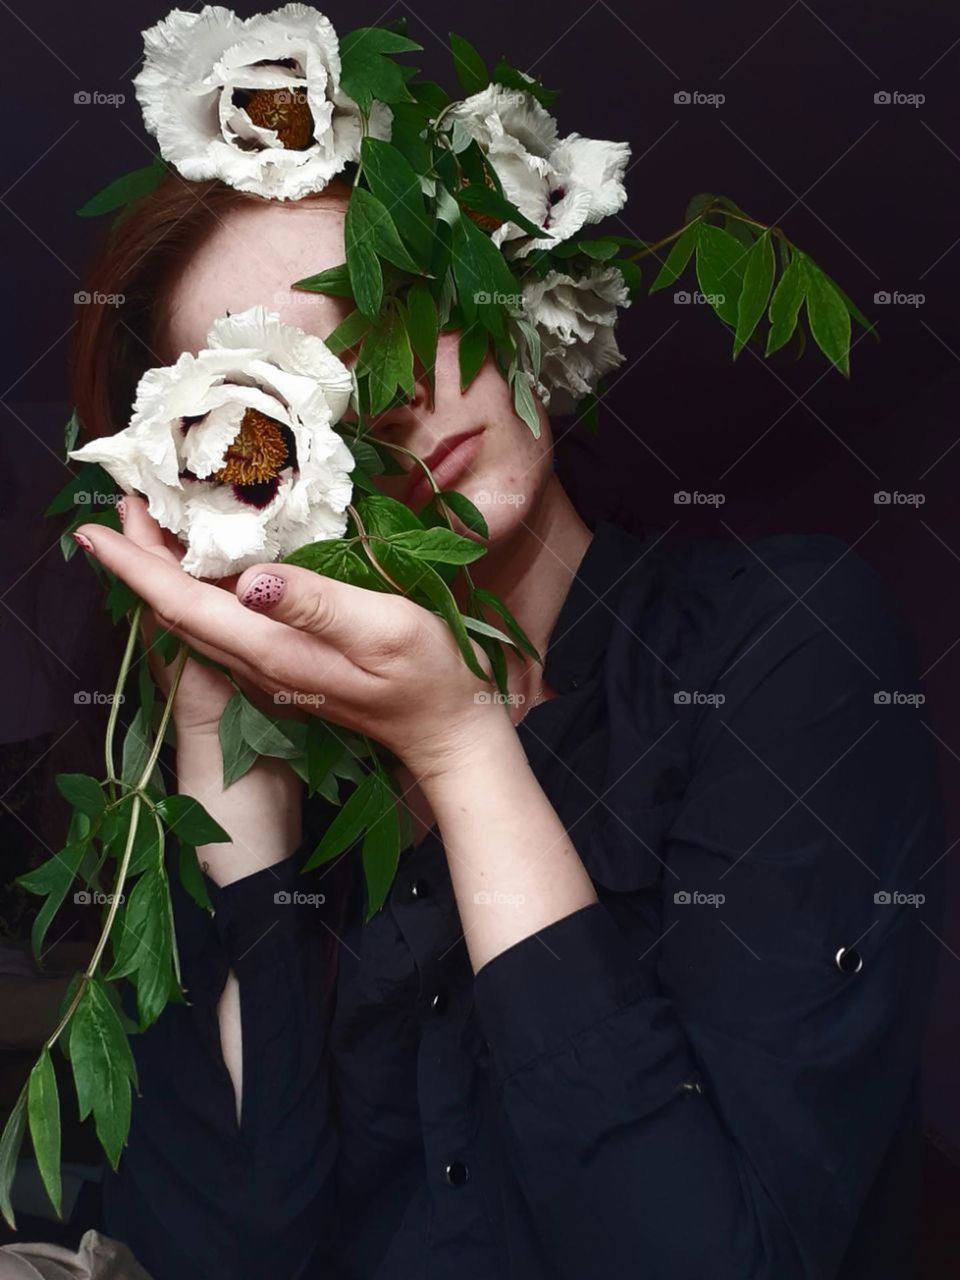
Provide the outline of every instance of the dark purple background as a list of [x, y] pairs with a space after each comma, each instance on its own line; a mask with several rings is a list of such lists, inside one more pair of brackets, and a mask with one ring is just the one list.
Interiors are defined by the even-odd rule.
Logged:
[[[669, 292], [636, 302], [621, 324], [621, 346], [629, 358], [613, 380], [597, 442], [578, 427], [562, 442], [562, 473], [585, 513], [692, 532], [827, 531], [846, 538], [894, 584], [914, 624], [928, 676], [924, 722], [938, 738], [953, 841], [959, 835], [960, 531], [955, 502], [960, 459], [954, 403], [960, 383], [960, 338], [955, 321], [960, 265], [960, 114], [957, 109], [960, 25], [954, 0], [827, 4], [683, 1], [659, 7], [606, 3], [440, 5], [424, 3], [352, 4], [328, 12], [340, 32], [407, 14], [410, 34], [426, 46], [415, 63], [453, 89], [445, 36], [452, 26], [473, 41], [491, 64], [500, 53], [563, 92], [554, 107], [562, 131], [630, 141], [629, 204], [608, 230], [651, 240], [680, 225], [687, 198], [702, 189], [726, 193], [762, 221], [778, 222], [879, 322], [883, 341], [858, 340], [849, 385], [817, 355], [764, 362], [748, 351], [731, 367], [728, 333], [704, 307], [677, 305]], [[166, 12], [159, 4], [12, 0], [0, 6], [3, 30], [4, 284], [2, 494], [5, 550], [0, 595], [6, 683], [0, 741], [68, 733], [79, 713], [72, 696], [102, 645], [99, 598], [92, 576], [78, 560], [63, 566], [51, 525], [37, 514], [67, 477], [60, 459], [62, 425], [68, 413], [66, 362], [78, 277], [102, 226], [74, 218], [73, 210], [108, 180], [147, 161], [150, 150], [129, 81], [141, 54], [139, 32]], [[928, 1117], [947, 1142], [960, 1149], [960, 1104], [953, 1082], [959, 1052], [956, 1012], [960, 986], [960, 914], [954, 904], [944, 939], [941, 987], [928, 1053]], [[724, 493], [721, 511], [674, 505], [675, 490]], [[682, 89], [727, 95], [720, 108], [675, 104], [674, 93]], [[128, 95], [121, 108], [74, 104], [80, 89]], [[876, 490], [924, 494], [922, 507], [875, 506]], [[925, 94], [920, 107], [874, 103], [880, 90]], [[922, 305], [873, 305], [877, 291], [926, 295]]]

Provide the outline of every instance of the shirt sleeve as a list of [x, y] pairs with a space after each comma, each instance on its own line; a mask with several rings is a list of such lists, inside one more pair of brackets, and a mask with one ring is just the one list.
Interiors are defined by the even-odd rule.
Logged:
[[835, 1275], [879, 1166], [912, 1095], [935, 955], [936, 864], [944, 849], [940, 798], [931, 736], [922, 723], [915, 649], [880, 580], [858, 556], [832, 553], [745, 572], [695, 688], [724, 695], [689, 709], [691, 776], [660, 853], [659, 912], [646, 957], [631, 946], [605, 896], [495, 957], [476, 974], [475, 999], [497, 1072], [511, 1164], [557, 1277], [642, 1274], [654, 1280], [804, 1280]]
[[[173, 872], [171, 884], [186, 1003], [169, 1005], [154, 1026], [132, 1040], [141, 1091], [134, 1098], [130, 1137], [116, 1174], [108, 1174], [103, 1194], [107, 1232], [127, 1243], [156, 1280], [260, 1280], [265, 1275], [299, 1277], [319, 1240], [332, 1233], [336, 1212], [333, 1173], [337, 1143], [329, 1106], [326, 998], [332, 978], [330, 936], [319, 921], [326, 905], [321, 878], [300, 875], [300, 867], [314, 843], [308, 838], [293, 857], [221, 888], [206, 881], [215, 909], [213, 918], [185, 896]], [[243, 1050], [242, 1115], [238, 1126], [234, 1090], [221, 1052], [217, 1003], [230, 969], [238, 976]]]

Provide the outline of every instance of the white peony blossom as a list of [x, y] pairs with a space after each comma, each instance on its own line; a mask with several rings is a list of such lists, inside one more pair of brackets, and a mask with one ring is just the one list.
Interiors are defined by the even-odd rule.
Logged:
[[182, 567], [197, 577], [220, 578], [256, 563], [272, 561], [310, 542], [344, 536], [354, 458], [333, 427], [349, 406], [352, 373], [320, 338], [280, 322], [278, 315], [258, 306], [216, 321], [200, 354], [183, 353], [173, 366], [149, 369], [140, 380], [130, 425], [114, 435], [99, 438], [69, 453], [70, 458], [102, 465], [125, 492], [145, 495], [151, 515], [186, 546]]
[[532, 238], [511, 222], [494, 229], [491, 237], [500, 247], [509, 241], [520, 241], [510, 251], [519, 258], [536, 248], [548, 248], [577, 234], [586, 225], [619, 211], [627, 199], [622, 179], [630, 151], [629, 144], [590, 139], [574, 133], [558, 140], [556, 121], [536, 99], [527, 92], [492, 83], [453, 108], [449, 114], [457, 127], [479, 143], [502, 184], [505, 196], [530, 220], [544, 229], [544, 237]]
[[597, 266], [578, 279], [552, 269], [541, 279], [530, 281], [523, 286], [523, 310], [540, 337], [541, 355], [539, 379], [528, 366], [524, 372], [544, 404], [557, 414], [572, 412], [576, 401], [596, 389], [600, 377], [621, 364], [625, 358], [618, 348], [614, 333], [618, 308], [630, 305], [629, 294], [621, 273], [614, 267]]
[[[175, 10], [144, 34], [145, 62], [133, 82], [148, 131], [156, 137], [163, 157], [189, 180], [219, 179], [238, 189], [271, 198], [295, 199], [320, 190], [350, 162], [358, 159], [363, 127], [358, 105], [341, 90], [339, 40], [329, 19], [311, 6], [293, 3], [275, 11], [243, 20], [224, 7], [207, 5], [198, 13]], [[393, 116], [386, 104], [373, 102], [367, 132], [382, 140], [390, 140]]]

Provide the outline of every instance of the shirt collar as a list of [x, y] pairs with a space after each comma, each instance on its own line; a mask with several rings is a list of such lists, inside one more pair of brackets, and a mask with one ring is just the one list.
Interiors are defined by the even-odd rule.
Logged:
[[591, 672], [604, 654], [616, 614], [617, 587], [642, 560], [651, 538], [632, 534], [611, 522], [601, 521], [597, 525], [592, 538], [572, 580], [548, 642], [545, 657], [544, 680], [559, 693], [578, 687]]

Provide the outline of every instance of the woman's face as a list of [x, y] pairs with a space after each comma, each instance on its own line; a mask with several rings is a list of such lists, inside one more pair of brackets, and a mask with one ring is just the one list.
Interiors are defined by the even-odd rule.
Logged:
[[[195, 353], [204, 346], [208, 331], [215, 319], [260, 304], [279, 314], [281, 320], [324, 339], [354, 308], [351, 300], [293, 290], [291, 283], [345, 261], [343, 229], [346, 189], [338, 196], [329, 189], [321, 196], [286, 204], [251, 199], [229, 211], [192, 257], [172, 290], [163, 327], [164, 360], [174, 360], [183, 350]], [[372, 433], [379, 441], [407, 448], [428, 462], [440, 487], [462, 491], [478, 506], [488, 523], [491, 544], [502, 543], [533, 520], [552, 473], [552, 440], [548, 418], [540, 407], [541, 437], [537, 440], [513, 409], [509, 387], [490, 356], [466, 393], [460, 394], [457, 333], [440, 334], [437, 357], [435, 404], [419, 367], [415, 396], [408, 405], [388, 410], [371, 421]], [[429, 496], [421, 468], [414, 464], [409, 476], [377, 477], [381, 490], [419, 510]], [[407, 470], [412, 460], [396, 452], [398, 462]], [[355, 357], [353, 350], [341, 356], [349, 364]]]

